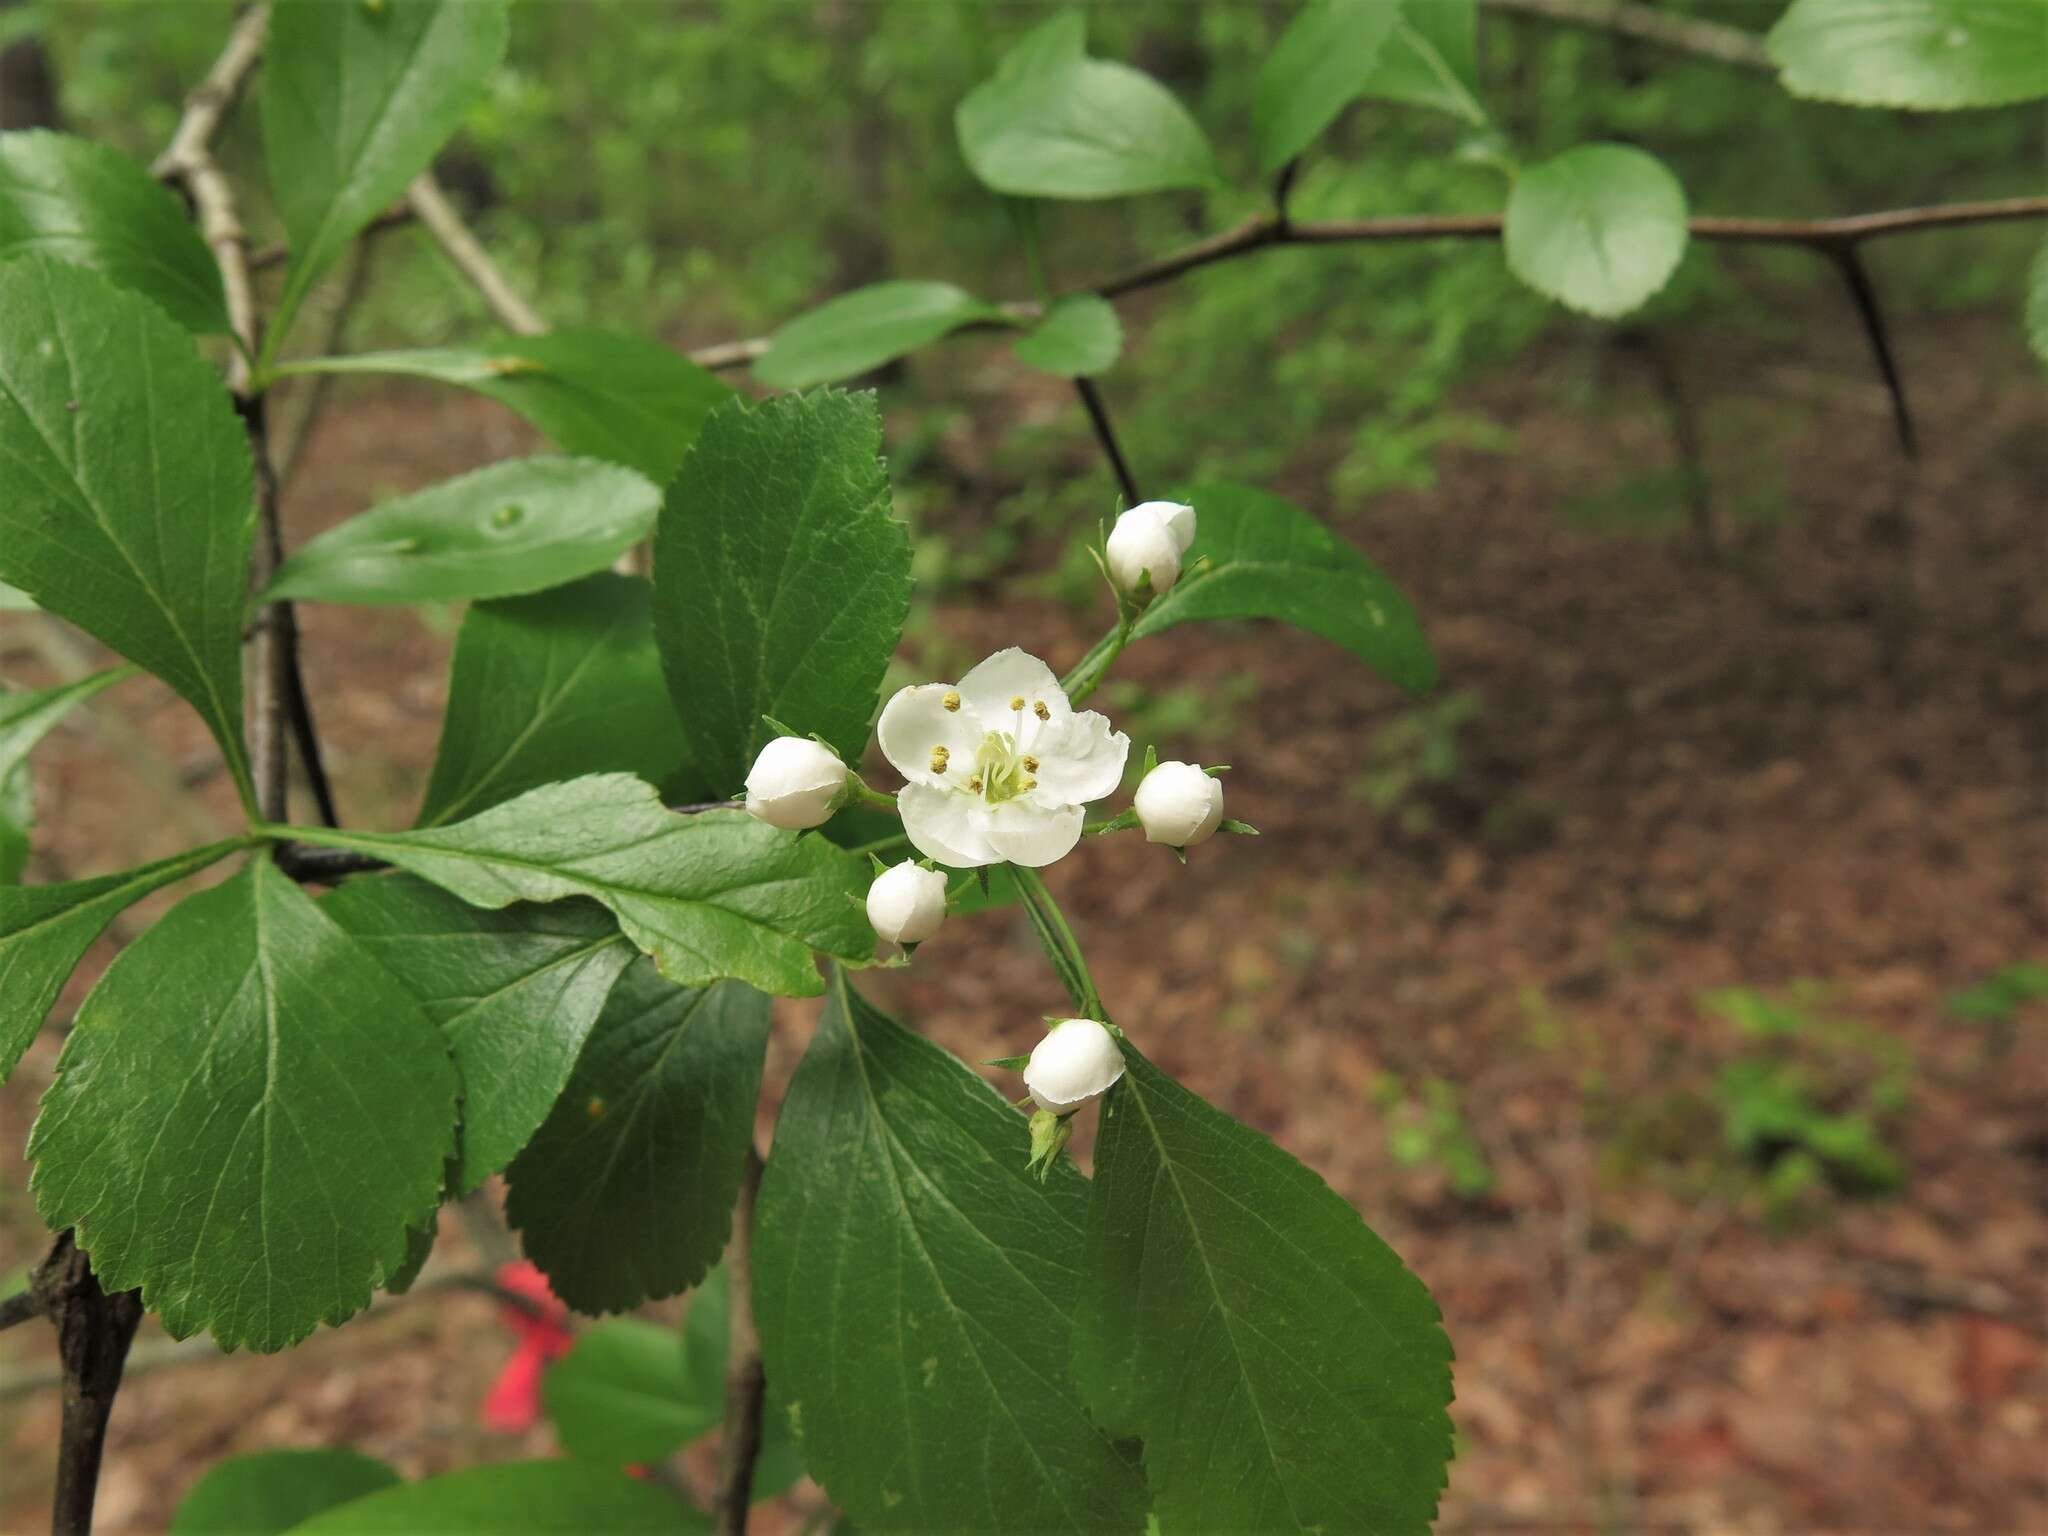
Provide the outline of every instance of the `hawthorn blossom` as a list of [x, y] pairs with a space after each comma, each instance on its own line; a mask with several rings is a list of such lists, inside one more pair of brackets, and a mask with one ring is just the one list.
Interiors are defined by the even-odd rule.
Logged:
[[866, 912], [871, 925], [886, 944], [899, 946], [921, 942], [934, 936], [942, 925], [947, 909], [947, 879], [942, 873], [925, 868], [913, 860], [907, 860], [881, 872], [873, 882], [866, 899]]
[[1147, 841], [1183, 849], [1204, 842], [1215, 833], [1223, 819], [1223, 786], [1198, 765], [1177, 761], [1160, 762], [1140, 781], [1133, 804]]
[[922, 854], [948, 867], [969, 868], [1004, 862], [1042, 868], [1072, 850], [1082, 833], [1085, 804], [1112, 793], [1121, 780], [1130, 742], [1096, 711], [1076, 712], [1046, 663], [1014, 647], [988, 657], [957, 682], [907, 686], [891, 698], [878, 723], [878, 739], [886, 757], [906, 781], [897, 802], [909, 840]]
[[1094, 1019], [1071, 1018], [1058, 1021], [1033, 1050], [1023, 1074], [1025, 1085], [1040, 1110], [1063, 1118], [1109, 1090], [1123, 1075], [1126, 1063], [1108, 1028]]
[[1196, 516], [1193, 506], [1163, 501], [1150, 501], [1129, 508], [1119, 516], [1106, 542], [1105, 557], [1112, 580], [1126, 596], [1137, 597], [1148, 581], [1152, 595], [1163, 594], [1175, 584], [1181, 573], [1181, 563], [1196, 534]]
[[848, 776], [846, 765], [830, 749], [809, 738], [786, 736], [773, 739], [762, 748], [746, 779], [745, 809], [757, 819], [786, 830], [802, 830], [819, 826], [830, 818], [844, 792]]

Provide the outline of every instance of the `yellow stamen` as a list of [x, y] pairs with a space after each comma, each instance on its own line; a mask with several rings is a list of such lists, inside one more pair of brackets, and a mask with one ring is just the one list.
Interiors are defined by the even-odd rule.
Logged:
[[1022, 767], [1029, 773], [1035, 774], [1039, 768], [1039, 761], [1034, 757], [1028, 755], [1022, 758]]
[[967, 788], [972, 793], [980, 793], [983, 787], [983, 779], [978, 773], [969, 780]]
[[945, 748], [935, 748], [931, 756], [929, 765], [931, 773], [938, 774], [945, 774], [948, 764], [948, 754]]
[[957, 712], [961, 706], [961, 696], [957, 691], [949, 690], [942, 697], [942, 707], [949, 712]]
[[1027, 792], [1037, 788], [1037, 783], [1036, 778], [1026, 777], [1019, 786], [1020, 792]]
[[1047, 705], [1041, 700], [1035, 702], [1033, 707], [1035, 715], [1042, 721], [1048, 721], [1050, 712]]
[[1010, 708], [1014, 711], [1021, 711], [1024, 706], [1026, 700], [1021, 696], [1013, 696], [1010, 702]]

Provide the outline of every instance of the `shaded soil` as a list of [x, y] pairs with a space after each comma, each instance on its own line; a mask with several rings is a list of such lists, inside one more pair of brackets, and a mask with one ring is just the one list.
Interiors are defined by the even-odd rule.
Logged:
[[[1230, 806], [1265, 835], [1198, 849], [1188, 869], [1128, 838], [1090, 845], [1052, 873], [1118, 1018], [1166, 1069], [1315, 1166], [1432, 1285], [1458, 1351], [1458, 1445], [1445, 1529], [2048, 1530], [2043, 1316], [2048, 1314], [2048, 1018], [2039, 1006], [2004, 1029], [1951, 1015], [1943, 999], [2007, 963], [2048, 957], [2048, 452], [2043, 391], [1999, 316], [1909, 327], [1901, 338], [1929, 452], [1903, 467], [1851, 336], [1801, 341], [1800, 372], [1759, 340], [1688, 337], [1687, 373], [1734, 387], [1701, 414], [1724, 551], [1705, 559], [1685, 531], [1616, 531], [1673, 501], [1632, 478], [1669, 468], [1668, 424], [1625, 359], [1566, 341], [1467, 395], [1515, 436], [1511, 453], [1448, 455], [1436, 491], [1382, 498], [1344, 529], [1411, 594], [1438, 644], [1446, 690], [1475, 697], [1450, 774], [1377, 811], [1359, 782], [1381, 732], [1410, 706], [1313, 638], [1247, 626], [1183, 631], [1130, 652], [1123, 707], [1140, 727], [1195, 691], [1204, 725], [1162, 738], [1165, 753], [1231, 760]], [[284, 1444], [353, 1443], [412, 1474], [551, 1446], [485, 1435], [474, 1410], [508, 1345], [487, 1299], [438, 1291], [279, 1357], [193, 1365], [148, 1328], [109, 1446], [103, 1529], [159, 1530], [182, 1487], [221, 1453]], [[1884, 1124], [1910, 1175], [1894, 1199], [1831, 1200], [1792, 1227], [1766, 1220], [1758, 1181], [1730, 1161], [1711, 1096], [1717, 1072], [1758, 1045], [1701, 1004], [1703, 991], [1740, 985], [1778, 993], [1805, 979], [1828, 984], [1819, 1013], [1863, 1030], [1854, 1049], [1798, 1043], [1826, 1093], [1851, 1098], [1875, 1075], [1873, 1039], [1911, 1053], [1910, 1103]], [[165, 781], [184, 780], [224, 826], [233, 809], [199, 726], [152, 683], [121, 688], [42, 751], [39, 880], [93, 872], [184, 845], [194, 831], [158, 810]], [[304, 619], [310, 680], [348, 819], [387, 824], [409, 815], [435, 742], [452, 621], [428, 613], [309, 609]], [[323, 421], [290, 502], [297, 539], [358, 509], [365, 489], [406, 489], [527, 446], [525, 430], [484, 404], [415, 392], [350, 396]], [[1058, 995], [1018, 921], [996, 914], [958, 922], [874, 988], [883, 1001], [970, 1060], [1026, 1050]], [[916, 645], [949, 659], [1023, 641], [1060, 666], [1081, 653], [1101, 618], [989, 591], [960, 594]], [[1450, 1082], [1491, 1188], [1461, 1197], [1440, 1159], [1409, 1165], [1390, 1151], [1385, 1077]], [[0, 1269], [31, 1262], [41, 1244], [18, 1151], [58, 1042], [49, 1030], [0, 1097]], [[0, 1400], [5, 1530], [39, 1526], [57, 1408], [49, 1392]], [[30, 683], [62, 663], [17, 620], [0, 627], [0, 671]], [[762, 1128], [814, 1022], [811, 1006], [780, 1010]], [[1018, 401], [986, 399], [957, 445], [964, 480]], [[40, 1327], [0, 1340], [10, 1377], [48, 1367]], [[435, 1269], [475, 1262], [451, 1216]], [[1293, 490], [1313, 506], [1318, 467], [1309, 452]]]

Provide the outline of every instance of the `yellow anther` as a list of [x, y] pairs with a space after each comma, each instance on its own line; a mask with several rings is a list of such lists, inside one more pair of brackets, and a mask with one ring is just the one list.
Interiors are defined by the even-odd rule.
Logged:
[[930, 771], [935, 774], [944, 774], [947, 770], [949, 755], [945, 748], [935, 748], [931, 755], [929, 765]]
[[950, 759], [950, 748], [943, 744], [938, 744], [933, 747], [932, 752], [935, 757], [946, 759]]
[[1021, 711], [1025, 703], [1025, 699], [1021, 696], [1013, 696], [1010, 702], [1010, 708], [1014, 711]]
[[961, 706], [961, 695], [955, 690], [948, 690], [942, 697], [942, 707], [949, 712], [957, 712]]
[[1049, 721], [1050, 713], [1048, 706], [1041, 700], [1034, 703], [1033, 708], [1035, 715], [1042, 721]]
[[1028, 755], [1022, 758], [1022, 765], [1027, 773], [1037, 773], [1039, 766], [1039, 761], [1034, 757]]
[[1025, 777], [1019, 786], [1019, 792], [1027, 792], [1037, 788], [1037, 782], [1035, 778]]
[[970, 793], [981, 793], [983, 786], [983, 779], [978, 773], [969, 780], [967, 787]]

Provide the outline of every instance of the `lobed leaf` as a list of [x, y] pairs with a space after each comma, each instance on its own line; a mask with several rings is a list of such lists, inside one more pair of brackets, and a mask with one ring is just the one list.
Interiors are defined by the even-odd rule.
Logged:
[[546, 1273], [558, 1297], [583, 1312], [622, 1311], [696, 1286], [727, 1244], [732, 1209], [752, 1135], [771, 1015], [765, 995], [734, 981], [699, 989], [677, 988], [641, 959], [617, 982], [551, 1112], [507, 1173], [506, 1213], [530, 1258]]
[[770, 389], [791, 390], [846, 380], [867, 373], [969, 324], [1010, 323], [1003, 311], [954, 285], [932, 281], [891, 281], [868, 286], [839, 296], [785, 324], [773, 337], [769, 348], [753, 365], [754, 376]]
[[1126, 1073], [1103, 1103], [1088, 1231], [1087, 1270], [1076, 1328], [1075, 1368], [1089, 1411], [1113, 1432], [1139, 1436], [1159, 1526], [1164, 1532], [1329, 1531], [1426, 1532], [1433, 1521], [1451, 1453], [1451, 1349], [1427, 1289], [1319, 1176], [1265, 1138], [1192, 1095], [1125, 1043]]
[[613, 911], [626, 935], [677, 985], [694, 986], [732, 977], [781, 995], [815, 995], [823, 990], [811, 951], [857, 963], [870, 959], [874, 940], [858, 904], [869, 880], [862, 860], [820, 838], [793, 838], [737, 810], [675, 815], [664, 809], [651, 785], [625, 774], [600, 774], [538, 788], [456, 824], [393, 834], [298, 827], [292, 834], [305, 842], [365, 852], [420, 875], [481, 908], [503, 908], [518, 902], [590, 897]]
[[419, 820], [424, 827], [446, 823], [537, 787], [602, 771], [626, 771], [659, 783], [674, 774], [682, 760], [682, 743], [656, 653], [650, 614], [650, 588], [643, 579], [606, 573], [535, 596], [475, 605], [464, 618], [453, 656], [446, 717]]
[[32, 130], [0, 134], [0, 261], [33, 252], [96, 271], [111, 282], [153, 301], [181, 326], [198, 333], [224, 333], [230, 329], [218, 266], [178, 198], [139, 164], [111, 148], [64, 134]]
[[670, 486], [655, 535], [654, 626], [684, 742], [685, 762], [698, 790], [713, 796], [737, 791], [770, 731], [764, 715], [825, 738], [848, 762], [857, 762], [865, 746], [887, 664], [900, 638], [910, 592], [910, 549], [906, 527], [893, 516], [881, 449], [881, 420], [873, 393], [820, 392], [750, 404], [736, 400], [713, 413]]
[[37, 1210], [53, 1231], [72, 1226], [108, 1290], [136, 1288], [175, 1338], [209, 1328], [223, 1348], [281, 1349], [358, 1310], [407, 1257], [407, 1229], [435, 1206], [454, 1137], [456, 1078], [445, 1046], [402, 987], [266, 858], [256, 858], [228, 882], [188, 898], [117, 956], [80, 1010], [29, 1140]]
[[149, 301], [91, 271], [32, 255], [0, 266], [0, 578], [18, 585], [45, 609], [70, 620], [161, 678], [200, 711], [248, 799], [248, 760], [242, 737], [241, 619], [255, 521], [247, 437], [219, 377], [196, 355], [189, 337]]
[[288, 599], [367, 604], [487, 599], [535, 593], [608, 568], [620, 553], [648, 535], [660, 502], [660, 490], [642, 475], [617, 465], [592, 460], [534, 458], [505, 461], [384, 503], [310, 540], [288, 557], [258, 601]]
[[1684, 189], [1660, 161], [1640, 150], [1619, 144], [1592, 144], [1576, 148], [1519, 172], [1506, 208], [1503, 235], [1507, 265], [1526, 284], [1572, 309], [1609, 319], [1637, 308], [1666, 284], [1683, 255], [1690, 235]]
[[378, 0], [375, 4], [304, 0], [274, 0], [261, 79], [261, 118], [272, 196], [289, 238], [292, 254], [272, 324], [273, 338], [282, 338], [311, 286], [370, 221], [399, 196], [454, 132], [504, 56], [509, 30], [505, 0]]
[[1147, 1498], [1137, 1471], [1083, 1410], [1068, 1362], [1088, 1186], [1068, 1165], [1043, 1186], [1028, 1173], [1025, 1121], [964, 1065], [887, 1019], [854, 993], [841, 972], [782, 1110], [755, 1217], [754, 1304], [768, 1378], [786, 1394], [808, 1469], [865, 1532], [1141, 1530]]

